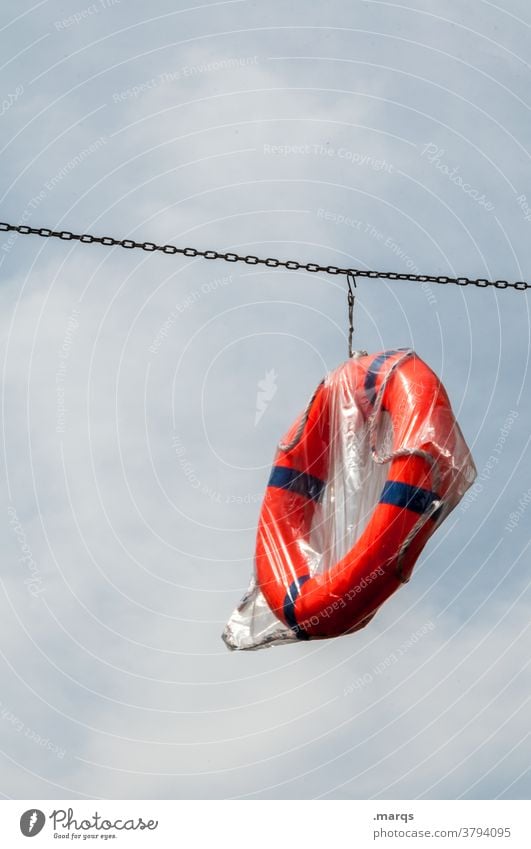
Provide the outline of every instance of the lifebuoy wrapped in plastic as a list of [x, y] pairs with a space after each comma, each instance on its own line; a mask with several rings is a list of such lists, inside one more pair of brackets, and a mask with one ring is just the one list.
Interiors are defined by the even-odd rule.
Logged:
[[256, 542], [255, 573], [248, 591], [227, 624], [222, 637], [230, 649], [254, 649], [275, 643], [332, 637], [351, 633], [365, 626], [387, 598], [409, 579], [416, 561], [430, 536], [459, 501], [474, 480], [477, 472], [443, 386], [432, 370], [411, 349], [396, 349], [370, 355], [360, 351], [325, 378], [316, 390], [304, 413], [298, 418], [279, 445], [261, 509]]

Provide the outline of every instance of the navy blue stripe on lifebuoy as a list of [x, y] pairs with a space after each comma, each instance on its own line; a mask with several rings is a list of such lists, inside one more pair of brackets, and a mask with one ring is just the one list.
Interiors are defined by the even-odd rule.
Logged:
[[325, 486], [325, 482], [309, 474], [288, 467], [280, 466], [273, 466], [269, 480], [268, 486], [287, 490], [302, 496], [310, 500], [318, 502]]
[[283, 610], [286, 622], [293, 629], [297, 629], [297, 635], [303, 639], [307, 636], [303, 630], [299, 628], [295, 614], [295, 602], [300, 594], [300, 589], [303, 584], [310, 579], [310, 575], [304, 575], [292, 582], [285, 597], [283, 605]]
[[369, 403], [372, 405], [376, 398], [376, 382], [382, 366], [389, 358], [399, 353], [410, 350], [406, 348], [398, 348], [385, 351], [376, 357], [372, 362], [369, 367], [365, 378], [364, 387]]
[[405, 483], [399, 481], [387, 480], [380, 496], [379, 503], [391, 505], [411, 510], [419, 514], [425, 513], [432, 503], [432, 502], [438, 500], [438, 496], [434, 492]]

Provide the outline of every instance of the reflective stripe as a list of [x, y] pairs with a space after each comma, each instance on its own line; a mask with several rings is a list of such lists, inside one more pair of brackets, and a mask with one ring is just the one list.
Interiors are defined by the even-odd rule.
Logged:
[[369, 402], [372, 406], [376, 398], [376, 382], [381, 369], [386, 360], [397, 354], [410, 350], [407, 348], [401, 348], [397, 349], [393, 349], [383, 352], [374, 359], [368, 368], [364, 384], [364, 388]]
[[325, 482], [313, 476], [288, 467], [280, 466], [273, 466], [269, 480], [268, 486], [287, 490], [302, 496], [310, 500], [318, 502], [325, 486]]
[[303, 575], [291, 584], [285, 597], [283, 605], [283, 611], [287, 624], [293, 629], [297, 629], [297, 636], [301, 639], [307, 638], [306, 632], [299, 628], [295, 614], [295, 602], [300, 594], [300, 589], [303, 584], [310, 579], [310, 575]]
[[434, 501], [438, 500], [437, 494], [431, 491], [398, 481], [391, 480], [387, 480], [380, 496], [379, 503], [387, 504], [410, 510], [420, 514], [424, 513]]

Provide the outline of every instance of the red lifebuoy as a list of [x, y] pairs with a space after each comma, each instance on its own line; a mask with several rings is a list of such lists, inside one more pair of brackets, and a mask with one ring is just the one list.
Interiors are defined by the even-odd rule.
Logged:
[[[257, 584], [273, 613], [301, 639], [337, 636], [357, 630], [367, 624], [382, 603], [410, 577], [417, 558], [438, 524], [458, 502], [476, 474], [445, 390], [435, 373], [410, 349], [396, 349], [369, 356], [357, 355], [337, 369], [318, 387], [305, 414], [296, 421], [278, 448], [261, 511], [258, 527], [255, 564]], [[372, 450], [374, 463], [389, 464], [387, 479], [364, 530], [348, 553], [321, 573], [309, 557], [307, 543], [328, 476], [331, 451], [337, 435], [331, 430], [332, 404], [338, 404], [338, 392], [347, 410], [349, 402], [356, 408]], [[378, 456], [376, 445], [378, 434], [370, 429], [385, 410], [392, 425], [392, 445], [386, 456]], [[468, 477], [463, 480], [463, 466], [467, 465]], [[348, 427], [348, 413], [343, 422]]]

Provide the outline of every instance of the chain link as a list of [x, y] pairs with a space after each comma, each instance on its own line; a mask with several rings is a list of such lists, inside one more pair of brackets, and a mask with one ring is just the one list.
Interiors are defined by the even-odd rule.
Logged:
[[300, 270], [312, 273], [320, 272], [332, 275], [344, 275], [358, 277], [413, 281], [421, 283], [454, 284], [461, 286], [473, 285], [482, 288], [491, 286], [500, 289], [510, 288], [521, 291], [531, 289], [531, 283], [523, 281], [512, 282], [504, 280], [470, 279], [466, 277], [452, 277], [365, 270], [319, 264], [310, 262], [304, 263], [292, 260], [285, 261], [270, 257], [265, 259], [252, 255], [241, 255], [231, 252], [220, 252], [213, 250], [201, 250], [189, 247], [183, 248], [172, 245], [161, 245], [151, 242], [139, 242], [129, 239], [117, 239], [105, 236], [96, 236], [89, 234], [75, 234], [69, 231], [57, 231], [47, 228], [39, 228], [0, 222], [0, 231], [10, 231], [25, 235], [30, 234], [48, 238], [53, 237], [65, 240], [75, 240], [85, 243], [94, 243], [109, 246], [118, 246], [128, 249], [139, 249], [150, 252], [158, 251], [168, 254], [180, 254], [190, 258], [219, 259], [229, 262], [243, 262], [250, 265], [264, 265], [271, 268], [284, 268], [288, 270]]

